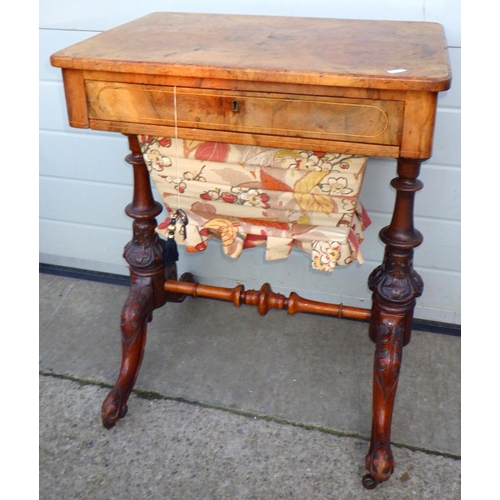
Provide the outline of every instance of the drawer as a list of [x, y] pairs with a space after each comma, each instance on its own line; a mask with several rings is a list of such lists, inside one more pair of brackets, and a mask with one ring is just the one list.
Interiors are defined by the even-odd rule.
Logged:
[[403, 120], [404, 102], [393, 101], [306, 96], [291, 94], [228, 91], [95, 81], [86, 81], [85, 84], [90, 118], [96, 120], [182, 128], [238, 132], [244, 133], [368, 143], [372, 144], [399, 145]]

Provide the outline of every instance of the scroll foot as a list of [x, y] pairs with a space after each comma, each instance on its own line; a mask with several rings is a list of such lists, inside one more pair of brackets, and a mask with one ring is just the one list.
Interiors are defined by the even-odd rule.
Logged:
[[366, 468], [370, 473], [363, 477], [363, 485], [368, 489], [374, 489], [376, 485], [389, 479], [394, 470], [394, 461], [392, 452], [389, 444], [382, 443], [377, 444], [374, 448], [371, 447], [366, 458]]
[[114, 387], [110, 392], [104, 402], [102, 406], [102, 418], [103, 424], [106, 429], [111, 429], [119, 419], [125, 417], [128, 409], [127, 405], [122, 400], [119, 387]]

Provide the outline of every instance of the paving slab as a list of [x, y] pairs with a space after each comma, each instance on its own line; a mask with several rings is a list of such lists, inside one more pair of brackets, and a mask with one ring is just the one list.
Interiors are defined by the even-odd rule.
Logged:
[[[153, 321], [149, 324], [146, 353], [136, 387], [163, 395], [282, 419], [290, 422], [310, 425], [350, 435], [369, 437], [371, 420], [371, 382], [374, 346], [368, 338], [366, 323], [306, 314], [290, 316], [283, 311], [272, 311], [263, 319], [253, 307], [236, 308], [231, 304], [212, 300], [187, 298], [182, 304], [170, 304], [154, 312]], [[67, 375], [84, 380], [113, 384], [117, 375], [121, 358], [119, 316], [128, 291], [124, 286], [40, 274], [40, 368], [43, 372]], [[393, 424], [392, 441], [403, 445], [456, 456], [460, 455], [460, 338], [415, 331], [411, 342], [405, 349]], [[138, 411], [131, 402], [125, 422]]]
[[110, 430], [105, 430], [100, 423], [99, 407], [108, 390], [104, 388], [43, 374], [40, 379], [39, 499], [45, 500], [76, 499], [109, 500], [113, 499], [130, 500], [151, 499], [166, 500], [265, 500], [288, 499], [315, 500], [383, 500], [387, 499], [460, 500], [460, 461], [404, 448], [397, 448], [397, 469], [389, 482], [381, 484], [373, 491], [364, 490], [361, 484], [366, 442], [360, 439], [332, 435], [327, 433], [234, 414], [230, 412], [169, 400], [151, 400], [131, 395], [131, 406], [134, 410]]
[[[307, 499], [460, 498], [460, 339], [417, 331], [405, 352], [393, 428], [394, 451], [397, 469], [391, 479], [370, 493], [361, 487], [369, 431], [373, 344], [367, 339], [365, 323], [310, 315], [289, 316], [282, 311], [272, 311], [262, 319], [252, 307], [237, 309], [228, 303], [200, 299], [171, 304], [155, 312], [149, 327], [145, 360], [136, 387], [140, 390], [130, 398], [128, 416], [107, 432], [100, 423], [100, 406], [108, 390], [100, 386], [114, 383], [120, 362], [119, 314], [128, 292], [127, 287], [40, 274], [40, 499], [65, 498], [254, 499], [299, 498]], [[161, 399], [145, 400], [144, 394], [154, 394]], [[193, 401], [190, 405], [172, 398]]]

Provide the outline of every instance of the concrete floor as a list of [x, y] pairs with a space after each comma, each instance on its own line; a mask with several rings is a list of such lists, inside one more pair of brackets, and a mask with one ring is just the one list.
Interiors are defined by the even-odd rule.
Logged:
[[291, 316], [282, 311], [271, 311], [264, 319], [251, 307], [236, 308], [231, 304], [210, 300], [189, 298], [181, 304], [168, 304], [156, 312], [149, 326], [146, 353], [127, 416], [108, 432], [100, 423], [100, 406], [117, 375], [121, 356], [119, 318], [128, 289], [123, 286], [40, 274], [40, 499], [48, 499], [224, 499], [282, 499], [460, 499], [460, 338], [414, 330], [411, 343], [405, 348], [394, 417], [392, 437], [396, 468], [391, 480], [368, 492], [361, 485], [371, 423], [371, 382], [374, 345], [368, 340], [366, 323], [304, 314]]

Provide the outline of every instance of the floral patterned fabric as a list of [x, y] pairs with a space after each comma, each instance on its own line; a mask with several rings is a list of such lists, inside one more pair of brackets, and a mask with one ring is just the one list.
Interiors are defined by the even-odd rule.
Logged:
[[[371, 222], [358, 200], [367, 160], [365, 156], [260, 147], [167, 138], [141, 135], [139, 141], [147, 168], [170, 214], [180, 208], [188, 215], [189, 223], [184, 228], [179, 222], [175, 237], [178, 244], [185, 245], [190, 252], [205, 251], [209, 239], [215, 236], [221, 240], [225, 254], [237, 258], [245, 248], [266, 245], [266, 260], [287, 258], [293, 245], [311, 254], [313, 269], [332, 271], [336, 265], [346, 265], [356, 260], [363, 261], [359, 246], [363, 239], [363, 231]], [[156, 228], [159, 234], [167, 236], [170, 215]]]

